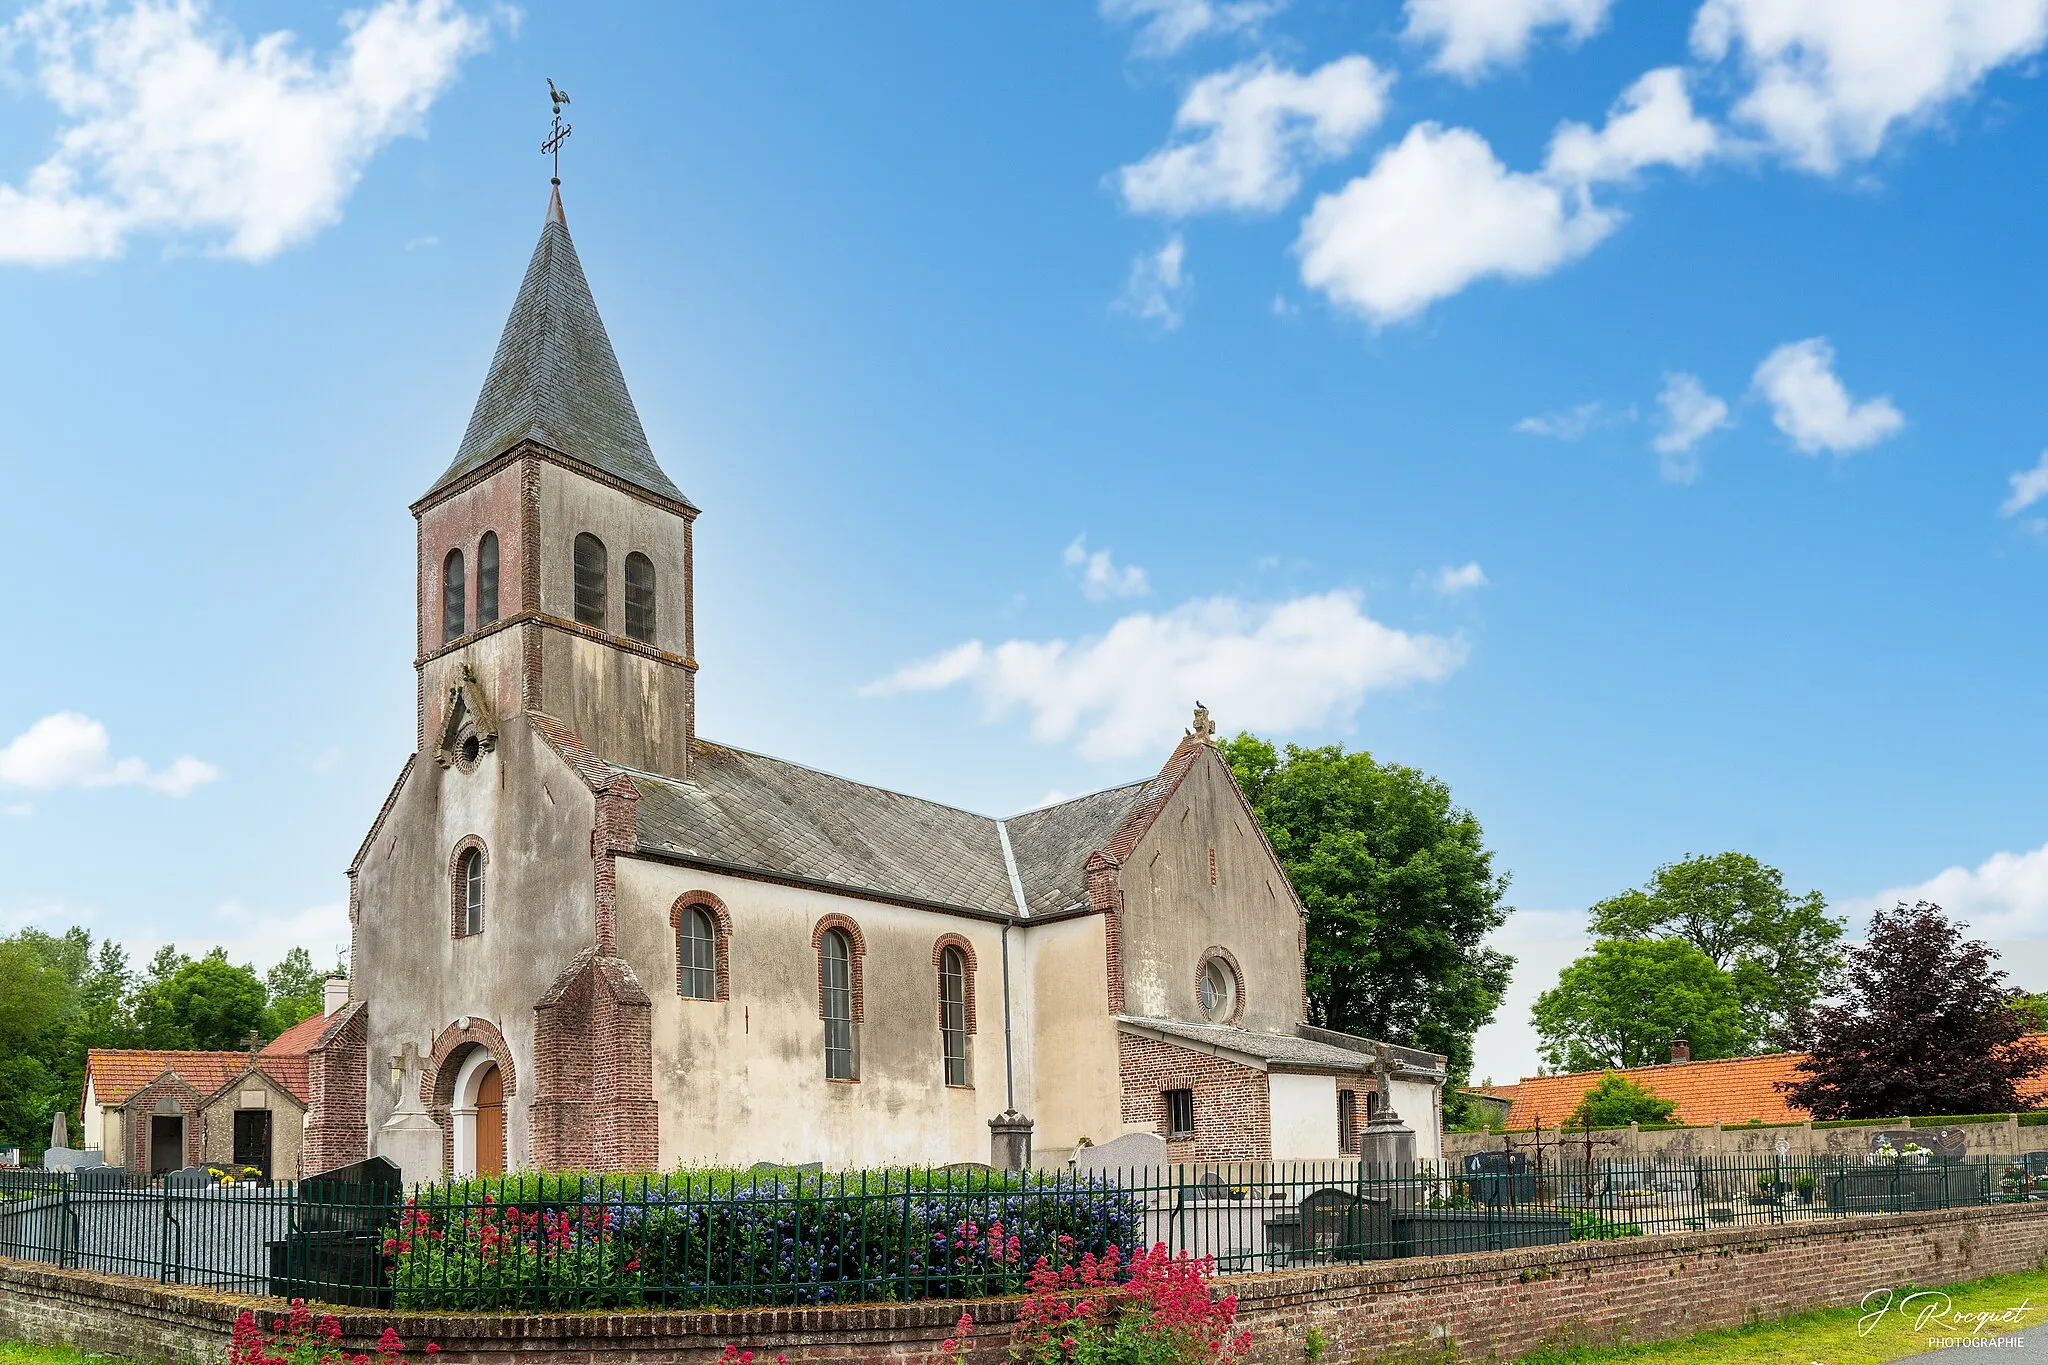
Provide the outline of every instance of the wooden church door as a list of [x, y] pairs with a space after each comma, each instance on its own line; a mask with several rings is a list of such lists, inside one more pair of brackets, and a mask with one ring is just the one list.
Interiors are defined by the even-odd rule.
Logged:
[[479, 1080], [476, 1122], [476, 1173], [480, 1175], [503, 1175], [505, 1170], [506, 1134], [502, 1078], [498, 1069], [492, 1065]]

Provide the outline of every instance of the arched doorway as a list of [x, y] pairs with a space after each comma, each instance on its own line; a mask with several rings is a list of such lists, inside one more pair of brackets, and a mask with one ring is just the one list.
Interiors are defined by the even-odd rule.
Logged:
[[505, 1171], [505, 1113], [501, 1074], [494, 1063], [483, 1072], [479, 1082], [476, 1124], [476, 1172], [480, 1175], [502, 1175]]
[[506, 1168], [506, 1129], [503, 1075], [489, 1051], [478, 1045], [463, 1056], [454, 1081], [450, 1113], [454, 1125], [453, 1160], [455, 1176], [502, 1175]]

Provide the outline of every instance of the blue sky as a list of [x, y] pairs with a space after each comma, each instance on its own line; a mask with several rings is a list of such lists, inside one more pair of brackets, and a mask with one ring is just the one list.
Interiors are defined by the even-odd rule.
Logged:
[[2048, 938], [2048, 810], [2041, 801], [2048, 422], [2037, 381], [2048, 325], [2040, 240], [2047, 0], [1378, 0], [1108, 0], [1103, 4], [507, 7], [412, 0], [367, 5], [42, 0], [1, 12], [0, 291], [7, 645], [0, 673], [0, 925], [82, 923], [135, 944], [228, 942], [251, 959], [343, 939], [343, 869], [410, 747], [412, 501], [450, 460], [545, 208], [546, 75], [574, 95], [562, 186], [572, 229], [657, 455], [697, 504], [701, 727], [710, 736], [996, 814], [1156, 768], [1199, 696], [1226, 730], [1361, 747], [1442, 776], [1482, 820], [1521, 909], [1503, 940], [1530, 960], [1479, 1069], [1532, 1069], [1523, 1002], [1574, 946], [1580, 908], [1686, 853], [1743, 848], [1849, 909], [1926, 888], [2001, 944]]

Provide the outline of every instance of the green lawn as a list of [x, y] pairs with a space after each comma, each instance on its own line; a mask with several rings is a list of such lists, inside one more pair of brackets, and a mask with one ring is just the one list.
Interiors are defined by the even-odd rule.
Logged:
[[67, 1347], [50, 1347], [17, 1340], [0, 1339], [0, 1365], [104, 1365], [127, 1365], [127, 1362], [118, 1357], [83, 1352]]
[[[2028, 1326], [2048, 1326], [2048, 1269], [1917, 1291], [1909, 1287], [1895, 1291], [1895, 1307], [1878, 1315], [1861, 1308], [1828, 1309], [1746, 1327], [1709, 1332], [1675, 1342], [1611, 1348], [1547, 1349], [1523, 1358], [1524, 1365], [1725, 1365], [1729, 1362], [1760, 1362], [1764, 1365], [1871, 1365], [1927, 1351], [1952, 1339], [1971, 1335], [1998, 1336]], [[1925, 1310], [1934, 1310], [1927, 1321], [1915, 1321]], [[1986, 1315], [1980, 1328], [1972, 1315]], [[1926, 1296], [1900, 1302], [1913, 1293]]]

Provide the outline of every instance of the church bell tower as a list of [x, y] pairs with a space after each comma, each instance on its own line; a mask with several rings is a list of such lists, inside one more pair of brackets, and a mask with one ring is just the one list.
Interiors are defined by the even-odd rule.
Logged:
[[417, 526], [419, 753], [445, 766], [468, 767], [495, 745], [501, 721], [520, 712], [539, 713], [573, 732], [594, 755], [625, 767], [687, 777], [694, 729], [692, 524], [698, 512], [655, 461], [571, 240], [557, 183], [540, 235], [454, 462], [412, 510]]

